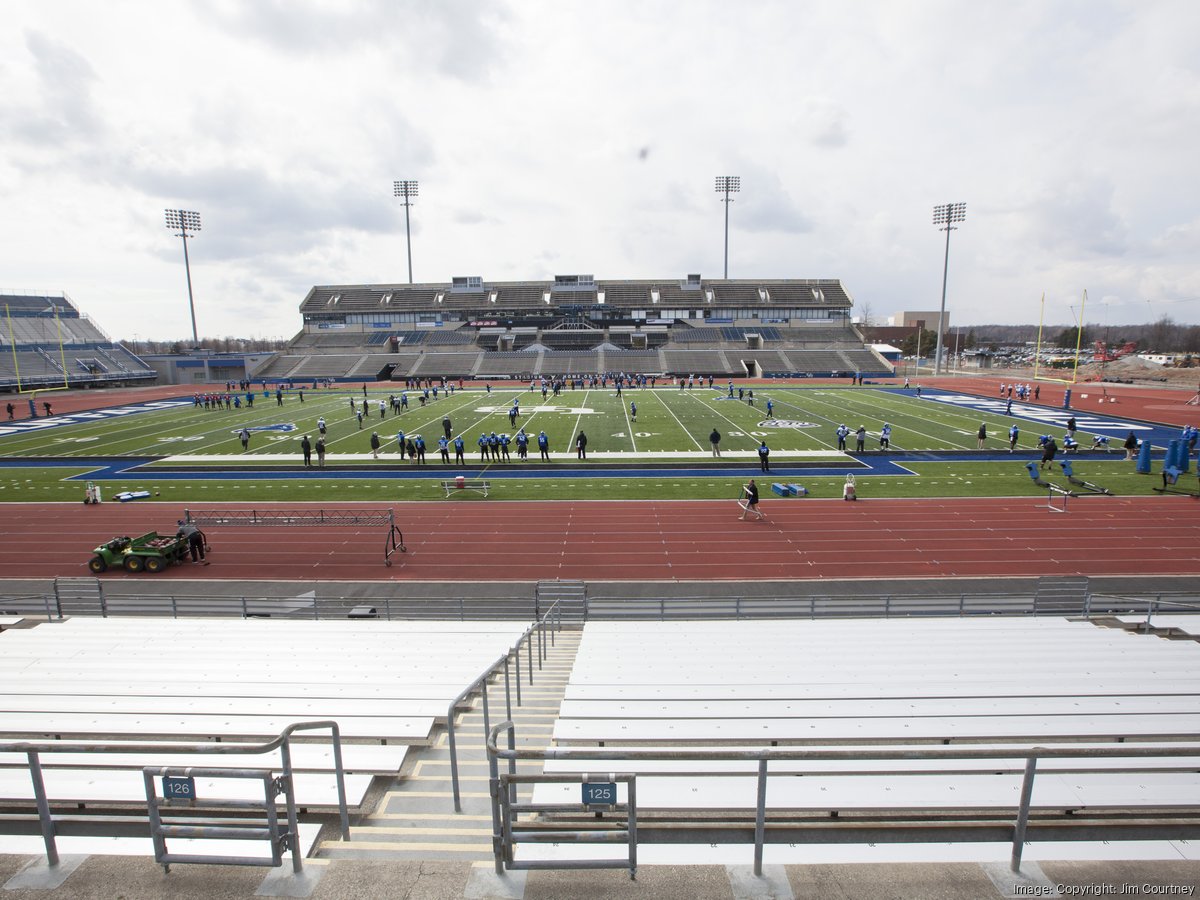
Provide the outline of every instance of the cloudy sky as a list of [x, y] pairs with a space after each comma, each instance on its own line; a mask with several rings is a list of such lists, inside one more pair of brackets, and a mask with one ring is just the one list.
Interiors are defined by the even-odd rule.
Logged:
[[930, 223], [933, 204], [965, 201], [968, 219], [951, 239], [948, 307], [954, 324], [1036, 322], [1044, 292], [1047, 323], [1071, 323], [1086, 289], [1088, 322], [1200, 321], [1200, 5], [1193, 0], [793, 0], [741, 3], [669, 0], [6, 0], [0, 52], [0, 289], [64, 291], [116, 338], [177, 338], [190, 334], [181, 244], [163, 225], [164, 206], [200, 211], [204, 230], [189, 244], [201, 336], [292, 336], [301, 328], [297, 305], [312, 284], [406, 282], [404, 211], [391, 192], [394, 178], [421, 182], [412, 214], [415, 281], [473, 274], [498, 282], [586, 273], [602, 278], [720, 277], [724, 215], [713, 176], [740, 175], [742, 188], [731, 208], [730, 277], [837, 277], [876, 319], [898, 310], [938, 307], [945, 237]]

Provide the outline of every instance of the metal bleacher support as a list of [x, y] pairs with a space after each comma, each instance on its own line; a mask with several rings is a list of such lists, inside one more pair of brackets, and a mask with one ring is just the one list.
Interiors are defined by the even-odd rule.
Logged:
[[[272, 770], [175, 767], [146, 767], [143, 773], [155, 860], [168, 874], [172, 863], [263, 866], [281, 866], [283, 853], [293, 849], [293, 871], [298, 874], [304, 869], [298, 849], [299, 826], [290, 775], [275, 778]], [[178, 824], [163, 821], [163, 808], [170, 810], [174, 804], [191, 804], [196, 798], [190, 795], [194, 777], [259, 780], [263, 790], [263, 801], [224, 799], [207, 801], [219, 811], [254, 812], [262, 814], [262, 819], [229, 825]], [[174, 837], [196, 839], [265, 840], [269, 842], [270, 857], [172, 853], [168, 851], [166, 839]], [[282, 793], [286, 799], [287, 827], [281, 829], [275, 800]], [[174, 785], [182, 796], [159, 796], [154, 778], [162, 777], [164, 789]]]
[[[335, 721], [294, 722], [273, 739], [259, 745], [231, 744], [208, 742], [187, 745], [171, 743], [122, 743], [116, 748], [121, 752], [211, 754], [264, 754], [279, 748], [282, 753], [282, 774], [278, 780], [272, 779], [270, 770], [257, 770], [254, 776], [271, 779], [285, 795], [288, 806], [288, 827], [286, 845], [292, 852], [294, 873], [302, 872], [302, 860], [294, 797], [292, 791], [293, 775], [290, 752], [290, 738], [296, 731], [330, 729], [334, 756], [342, 840], [351, 841], [339, 726]], [[47, 862], [51, 868], [58, 866], [57, 831], [43, 779], [42, 755], [61, 753], [89, 754], [113, 752], [114, 746], [102, 743], [18, 742], [0, 744], [0, 752], [22, 753], [27, 756]], [[266, 835], [253, 832], [232, 833], [229, 827], [197, 825], [163, 827], [153, 795], [152, 773], [173, 774], [177, 770], [145, 768], [143, 772], [147, 786], [148, 813], [152, 824], [156, 861], [167, 865], [171, 862], [202, 862], [220, 864], [264, 865], [263, 860], [250, 858], [168, 856], [162, 836], [201, 838], [257, 837]], [[243, 769], [178, 769], [180, 775], [230, 777], [247, 777]], [[281, 842], [273, 844], [271, 865], [280, 865]], [[224, 802], [223, 809], [233, 808], [232, 802]], [[268, 802], [268, 815], [274, 812], [273, 804]], [[255, 808], [263, 808], [264, 804], [255, 804]]]
[[[1167, 744], [1021, 748], [926, 746], [920, 747], [764, 748], [592, 748], [513, 749], [512, 722], [494, 725], [487, 739], [490, 777], [495, 865], [498, 875], [505, 869], [569, 869], [629, 867], [632, 877], [636, 870], [637, 827], [634, 788], [639, 767], [659, 778], [685, 777], [696, 783], [730, 780], [731, 764], [748, 763], [737, 775], [756, 780], [753, 839], [755, 876], [762, 876], [764, 847], [767, 842], [768, 784], [773, 763], [778, 784], [796, 783], [798, 774], [811, 775], [824, 771], [821, 763], [842, 764], [848, 773], [866, 774], [872, 767], [886, 772], [888, 760], [907, 769], [917, 762], [929, 764], [920, 777], [934, 779], [944, 772], [960, 777], [971, 761], [1021, 774], [1016, 802], [1007, 807], [1011, 815], [1011, 871], [1019, 873], [1029, 823], [1039, 762], [1050, 772], [1043, 780], [1053, 780], [1060, 775], [1095, 772], [1100, 765], [1110, 774], [1154, 773], [1177, 760], [1185, 770], [1196, 757], [1195, 743]], [[559, 821], [557, 830], [513, 832], [512, 819], [515, 812], [561, 812], [574, 807], [537, 800], [521, 804], [511, 795], [517, 784], [575, 784], [590, 780], [629, 784], [628, 802], [618, 808], [629, 815], [627, 830], [568, 832], [572, 819]], [[629, 861], [555, 858], [514, 862], [513, 846], [520, 841], [629, 841]], [[516, 761], [562, 762], [577, 768], [594, 761], [600, 773], [515, 776]], [[720, 816], [693, 822], [691, 841], [710, 841], [704, 829], [728, 842], [731, 832], [747, 840], [749, 829], [726, 829]], [[509, 749], [500, 748], [496, 740], [501, 729], [510, 731]], [[499, 773], [500, 760], [506, 761], [510, 772]], [[1119, 766], [1103, 766], [1106, 760], [1124, 760]], [[789, 833], [770, 842], [796, 840]], [[777, 824], [771, 829], [787, 833], [787, 824]], [[677, 766], [654, 766], [655, 762], [675, 762]], [[940, 839], [954, 839], [950, 833], [942, 833]]]
[[[559, 869], [597, 869], [628, 868], [631, 880], [637, 878], [637, 825], [636, 774], [543, 773], [539, 774], [520, 774], [516, 773], [515, 726], [509, 719], [488, 730], [487, 739], [490, 795], [492, 806], [494, 866], [498, 876], [506, 870]], [[625, 859], [516, 860], [515, 845], [520, 842], [583, 844], [588, 843], [626, 843]], [[520, 803], [517, 797], [518, 785], [555, 784], [580, 785], [581, 801], [554, 804]], [[552, 817], [565, 813], [604, 814], [609, 817], [582, 830], [573, 822], [556, 828], [552, 819], [535, 830], [521, 828], [521, 814]], [[509, 735], [508, 751], [497, 750], [497, 737], [501, 730]], [[499, 759], [502, 753], [507, 753], [508, 771], [499, 772]], [[626, 800], [618, 802], [617, 784], [625, 784]], [[761, 874], [761, 862], [755, 874]], [[614, 813], [625, 818], [611, 818]]]

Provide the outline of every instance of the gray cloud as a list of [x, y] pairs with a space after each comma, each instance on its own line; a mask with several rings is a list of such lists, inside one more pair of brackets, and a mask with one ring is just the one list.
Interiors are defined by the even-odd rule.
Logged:
[[802, 105], [798, 125], [800, 131], [807, 134], [811, 144], [818, 147], [830, 149], [844, 147], [850, 141], [847, 120], [848, 112], [839, 104], [830, 100], [818, 99], [809, 99]]
[[744, 164], [736, 168], [747, 174], [741, 180], [742, 192], [735, 196], [737, 201], [730, 213], [732, 219], [736, 218], [736, 227], [753, 232], [778, 232], [795, 234], [810, 232], [813, 228], [812, 222], [786, 188], [778, 175], [769, 170], [752, 165]]
[[466, 82], [484, 78], [503, 58], [503, 46], [498, 37], [498, 28], [509, 16], [506, 4], [495, 2], [480, 4], [464, 0], [361, 0], [332, 4], [309, 0], [260, 0], [222, 4], [200, 0], [192, 5], [197, 14], [212, 21], [229, 34], [262, 42], [285, 53], [322, 56], [360, 52], [367, 48], [381, 52], [399, 65], [417, 69], [433, 66], [440, 73]]
[[1045, 186], [1036, 199], [1024, 209], [1030, 231], [1043, 249], [1059, 255], [1120, 257], [1130, 249], [1129, 228], [1116, 207], [1113, 182], [1107, 177], [1097, 174], [1077, 173]]
[[98, 80], [95, 71], [87, 59], [68, 45], [35, 30], [25, 32], [25, 46], [32, 64], [30, 70], [34, 77], [33, 93], [25, 98], [11, 92], [0, 104], [0, 123], [8, 141], [36, 148], [35, 158], [24, 158], [23, 163], [35, 168], [64, 148], [78, 147], [91, 141], [104, 130], [103, 121], [94, 108], [93, 87]]

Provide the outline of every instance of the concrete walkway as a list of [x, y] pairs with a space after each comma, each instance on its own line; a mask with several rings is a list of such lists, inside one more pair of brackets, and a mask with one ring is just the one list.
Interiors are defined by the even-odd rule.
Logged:
[[652, 898], [658, 900], [757, 900], [761, 898], [838, 900], [856, 898], [936, 898], [940, 900], [987, 900], [1006, 897], [1101, 896], [1196, 896], [1200, 883], [1200, 864], [1194, 861], [1054, 862], [1027, 865], [1028, 879], [1006, 884], [1002, 873], [975, 863], [864, 865], [821, 865], [768, 867], [760, 880], [743, 866], [642, 867], [635, 882], [623, 871], [550, 872], [517, 873], [497, 879], [489, 864], [448, 860], [410, 861], [317, 860], [306, 863], [307, 883], [298, 883], [274, 874], [265, 881], [261, 869], [178, 865], [167, 875], [150, 859], [91, 856], [85, 859], [58, 889], [15, 887], [12, 880], [29, 861], [28, 857], [0, 856], [0, 883], [5, 883], [4, 897], [22, 900], [37, 898], [168, 898], [172, 900], [221, 900], [262, 896], [310, 896], [316, 900], [360, 900], [377, 897], [434, 900], [445, 898], [523, 898], [527, 900], [585, 900], [589, 898]]

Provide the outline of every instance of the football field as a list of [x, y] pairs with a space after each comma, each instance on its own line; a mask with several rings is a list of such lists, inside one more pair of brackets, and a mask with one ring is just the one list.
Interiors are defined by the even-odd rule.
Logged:
[[[462, 437], [467, 467], [505, 478], [495, 494], [516, 499], [727, 496], [744, 474], [759, 470], [759, 445], [767, 444], [773, 474], [810, 484], [814, 493], [836, 495], [847, 471], [881, 483], [874, 496], [1014, 495], [1030, 493], [1033, 486], [1022, 465], [1038, 455], [1037, 436], [1049, 433], [1061, 444], [1069, 411], [1015, 402], [1010, 416], [1003, 401], [942, 391], [856, 386], [760, 384], [751, 389], [706, 388], [582, 389], [543, 394], [523, 383], [425, 395], [423, 391], [304, 390], [284, 392], [281, 404], [273, 392], [255, 391], [253, 406], [239, 393], [240, 406], [204, 408], [183, 397], [13, 423], [0, 428], [0, 499], [68, 499], [86, 477], [110, 482], [105, 491], [155, 489], [163, 499], [209, 498], [219, 490], [227, 500], [296, 499], [435, 499], [438, 491], [420, 480], [450, 477], [436, 446], [448, 419], [452, 437]], [[1145, 493], [1119, 449], [1129, 428], [1158, 443], [1158, 430], [1141, 423], [1079, 415], [1080, 464], [1117, 492]], [[518, 462], [515, 439], [509, 445], [511, 462], [481, 461], [480, 436], [515, 435], [520, 428], [529, 436], [529, 462]], [[315, 444], [325, 419], [326, 469], [303, 469], [300, 443], [305, 435]], [[401, 454], [397, 438], [402, 431], [406, 440], [421, 436], [426, 444], [426, 466], [418, 466]], [[837, 427], [848, 427], [847, 451], [855, 452], [855, 430], [865, 428], [864, 454], [854, 457], [837, 449]], [[537, 435], [547, 436], [551, 462], [538, 464]], [[719, 432], [722, 470], [717, 470], [709, 435]], [[1108, 436], [1111, 452], [1091, 451], [1095, 435]], [[577, 460], [576, 439], [587, 435], [587, 464]], [[1009, 427], [1020, 428], [1016, 454], [1009, 455]], [[389, 402], [407, 393], [407, 409], [397, 414]], [[879, 436], [890, 424], [890, 448], [882, 450]], [[980, 424], [987, 428], [984, 452], [977, 452]], [[378, 459], [371, 451], [372, 433], [381, 441]], [[658, 465], [649, 477], [635, 466]], [[248, 431], [249, 447], [243, 451], [239, 434]]]

